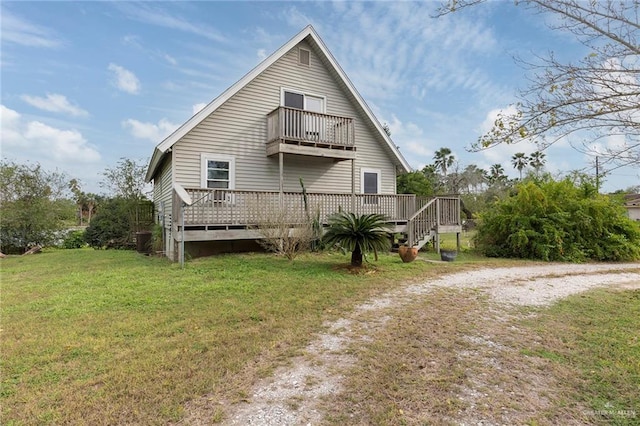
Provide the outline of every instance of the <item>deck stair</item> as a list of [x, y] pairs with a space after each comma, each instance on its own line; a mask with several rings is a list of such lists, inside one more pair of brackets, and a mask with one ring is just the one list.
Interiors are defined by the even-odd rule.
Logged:
[[413, 215], [408, 219], [407, 226], [407, 246], [421, 248], [436, 236], [438, 229], [439, 207], [440, 205], [439, 198], [434, 198], [429, 201]]

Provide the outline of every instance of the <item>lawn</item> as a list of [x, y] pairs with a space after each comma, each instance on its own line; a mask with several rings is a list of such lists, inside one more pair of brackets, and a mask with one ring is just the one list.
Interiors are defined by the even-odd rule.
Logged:
[[[485, 259], [463, 251], [453, 263], [425, 262], [436, 254], [424, 253], [413, 263], [403, 265], [397, 255], [383, 255], [358, 275], [346, 268], [350, 256], [334, 253], [304, 254], [292, 262], [269, 254], [226, 255], [189, 261], [184, 269], [165, 260], [126, 251], [49, 250], [39, 255], [0, 259], [2, 344], [0, 406], [2, 424], [165, 424], [182, 420], [187, 402], [206, 396], [227, 404], [248, 399], [253, 384], [300, 352], [326, 321], [344, 317], [361, 302], [408, 282], [419, 281], [468, 268], [525, 264], [521, 261]], [[550, 409], [530, 415], [530, 424], [554, 424], [563, 419], [612, 420], [601, 415], [636, 410], [612, 419], [619, 424], [635, 424], [639, 415], [640, 356], [637, 331], [640, 327], [640, 292], [595, 292], [575, 296], [546, 309], [512, 313], [506, 320], [499, 316], [481, 291], [438, 291], [393, 314], [393, 321], [367, 346], [353, 349], [361, 360], [346, 383], [346, 393], [331, 401], [329, 423], [343, 424], [356, 415], [362, 423], [397, 424], [422, 418], [420, 413], [430, 413], [432, 422], [454, 418], [462, 407], [455, 394], [473, 374], [482, 374], [484, 366], [471, 359], [463, 362], [454, 354], [470, 345], [463, 337], [480, 332], [513, 349], [502, 374], [495, 377], [505, 387], [521, 388], [523, 381], [508, 374], [513, 371], [532, 371], [543, 363], [545, 375], [555, 380], [556, 392], [549, 391]], [[486, 410], [493, 410], [509, 404], [509, 393], [500, 392]], [[435, 375], [415, 375], [415, 371], [426, 371], [423, 358], [436, 364]], [[224, 418], [223, 404], [211, 413], [211, 423]]]
[[163, 424], [181, 419], [186, 401], [207, 394], [228, 402], [244, 399], [253, 382], [300, 350], [325, 320], [344, 314], [359, 302], [409, 280], [422, 279], [487, 261], [469, 254], [462, 255], [453, 264], [437, 264], [419, 261], [403, 265], [397, 255], [384, 255], [363, 274], [353, 274], [340, 265], [348, 264], [348, 257], [341, 254], [303, 255], [292, 262], [267, 254], [251, 254], [210, 257], [187, 262], [185, 270], [162, 259], [142, 256], [131, 251], [48, 250], [39, 255], [2, 259], [2, 366], [2, 424], [64, 423], [114, 423]]

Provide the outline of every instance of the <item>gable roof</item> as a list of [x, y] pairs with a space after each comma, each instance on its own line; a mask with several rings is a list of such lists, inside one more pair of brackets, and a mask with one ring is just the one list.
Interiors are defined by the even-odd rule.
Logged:
[[171, 147], [212, 113], [259, 75], [303, 40], [307, 41], [318, 50], [324, 63], [328, 64], [330, 69], [344, 86], [347, 92], [362, 110], [364, 114], [384, 141], [394, 160], [394, 164], [409, 173], [412, 168], [386, 133], [377, 119], [321, 39], [312, 26], [309, 25], [259, 64], [243, 77], [212, 101], [156, 146], [147, 169], [146, 179], [147, 183], [153, 178], [165, 155]]

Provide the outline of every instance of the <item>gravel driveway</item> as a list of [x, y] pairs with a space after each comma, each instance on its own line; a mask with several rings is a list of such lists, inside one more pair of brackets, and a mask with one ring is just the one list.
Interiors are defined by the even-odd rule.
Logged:
[[[249, 402], [228, 407], [226, 425], [313, 425], [319, 423], [324, 415], [318, 409], [320, 398], [340, 391], [343, 377], [340, 372], [357, 360], [347, 352], [348, 345], [358, 340], [366, 341], [372, 332], [384, 326], [389, 317], [384, 317], [384, 309], [390, 307], [400, 307], [437, 288], [474, 288], [486, 292], [498, 303], [507, 304], [544, 306], [560, 298], [597, 287], [640, 288], [640, 263], [626, 264], [553, 264], [534, 266], [475, 270], [456, 273], [416, 285], [410, 285], [388, 293], [359, 306], [348, 317], [326, 324], [326, 331], [317, 335], [305, 350], [305, 355], [293, 359], [289, 367], [276, 370], [274, 375], [257, 384], [250, 395]], [[200, 424], [204, 413], [192, 412], [183, 420], [187, 424]]]

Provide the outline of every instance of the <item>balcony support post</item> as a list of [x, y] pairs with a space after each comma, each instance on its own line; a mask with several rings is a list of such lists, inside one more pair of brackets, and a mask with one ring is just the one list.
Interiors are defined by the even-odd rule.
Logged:
[[355, 159], [351, 159], [351, 211], [355, 213]]

